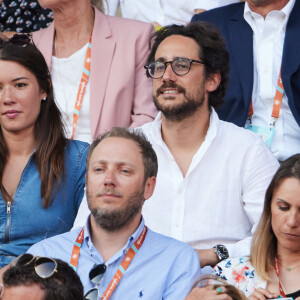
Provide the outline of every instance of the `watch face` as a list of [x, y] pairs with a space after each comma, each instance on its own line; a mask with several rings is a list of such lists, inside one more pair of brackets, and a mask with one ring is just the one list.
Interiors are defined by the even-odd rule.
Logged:
[[216, 252], [220, 260], [223, 260], [228, 258], [229, 256], [229, 254], [227, 248], [223, 245], [219, 245], [221, 244], [215, 246]]

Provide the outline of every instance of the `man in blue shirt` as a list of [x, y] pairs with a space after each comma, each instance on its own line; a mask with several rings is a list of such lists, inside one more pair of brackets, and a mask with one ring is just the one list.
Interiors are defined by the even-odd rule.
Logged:
[[200, 265], [196, 252], [186, 244], [153, 232], [145, 227], [141, 212], [144, 201], [151, 197], [156, 183], [157, 165], [156, 155], [151, 145], [141, 133], [132, 133], [125, 129], [115, 128], [110, 132], [105, 134], [94, 142], [90, 147], [87, 159], [86, 190], [87, 199], [91, 214], [84, 227], [43, 241], [31, 247], [28, 252], [35, 255], [40, 255], [58, 258], [70, 263], [77, 272], [80, 277], [86, 292], [95, 287], [99, 297], [106, 299], [174, 299], [178, 300], [183, 299], [187, 295], [196, 279], [200, 274]]

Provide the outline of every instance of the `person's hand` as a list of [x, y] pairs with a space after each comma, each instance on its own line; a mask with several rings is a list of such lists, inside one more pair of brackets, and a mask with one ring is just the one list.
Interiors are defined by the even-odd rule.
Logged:
[[[197, 288], [199, 287], [197, 287], [193, 289], [190, 293], [185, 299], [186, 300], [204, 300], [202, 299], [209, 300], [232, 300], [232, 298], [228, 295], [224, 293], [217, 294], [216, 288], [215, 290], [212, 285], [207, 287]], [[225, 293], [225, 288], [223, 287], [218, 287], [221, 288]]]
[[275, 293], [273, 293], [265, 289], [260, 288], [256, 290], [247, 298], [250, 300], [262, 300], [271, 299], [275, 299], [279, 297], [279, 294]]

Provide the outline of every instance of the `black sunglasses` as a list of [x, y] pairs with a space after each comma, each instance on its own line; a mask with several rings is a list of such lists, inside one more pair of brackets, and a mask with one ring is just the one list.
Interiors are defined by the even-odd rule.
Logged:
[[[89, 273], [89, 277], [92, 282], [92, 283], [96, 285], [100, 283], [106, 270], [106, 265], [104, 264], [100, 264], [94, 266]], [[99, 292], [97, 288], [91, 288], [84, 296], [84, 300], [97, 300], [98, 298]]]
[[99, 284], [106, 270], [106, 265], [104, 264], [100, 264], [95, 266], [94, 266], [89, 273], [89, 277], [93, 284], [97, 285], [98, 284]]
[[97, 288], [93, 288], [89, 290], [84, 296], [84, 300], [97, 300], [98, 298], [99, 292]]
[[24, 47], [25, 47], [32, 42], [32, 35], [30, 34], [14, 34], [13, 36], [7, 39], [4, 39], [0, 38], [0, 48], [2, 48], [4, 44], [9, 43], [10, 43], [17, 46]]
[[56, 271], [57, 273], [57, 263], [54, 259], [47, 257], [43, 257], [33, 256], [32, 254], [26, 253], [18, 257], [13, 264], [13, 266], [18, 267], [24, 267], [33, 264], [34, 269], [37, 275], [42, 278], [48, 278], [52, 276]]

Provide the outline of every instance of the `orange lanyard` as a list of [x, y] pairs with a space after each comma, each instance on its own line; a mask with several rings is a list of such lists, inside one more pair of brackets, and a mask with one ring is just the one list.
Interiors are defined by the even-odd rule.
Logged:
[[285, 298], [286, 296], [283, 290], [282, 286], [280, 282], [279, 275], [279, 263], [277, 258], [275, 258], [275, 268], [276, 274], [278, 278], [279, 282], [279, 287], [280, 295]]
[[[115, 274], [114, 275], [106, 290], [103, 295], [102, 300], [108, 300], [119, 283], [126, 270], [144, 242], [147, 232], [147, 228], [148, 227], [144, 226], [142, 232], [128, 251]], [[76, 271], [78, 263], [80, 250], [83, 242], [84, 232], [84, 226], [78, 236], [74, 244], [70, 262], [71, 267]]]
[[92, 38], [92, 32], [89, 39], [88, 47], [86, 53], [85, 59], [84, 66], [78, 91], [74, 108], [73, 119], [72, 134], [70, 139], [74, 139], [75, 131], [77, 124], [80, 111], [87, 84], [89, 79], [90, 71], [91, 52]]
[[[269, 125], [273, 126], [279, 117], [280, 110], [282, 102], [284, 90], [283, 83], [282, 85], [281, 71], [280, 71], [276, 88], [276, 94], [275, 94], [273, 106], [272, 113], [273, 122]], [[253, 112], [253, 107], [252, 98], [250, 104], [250, 105], [248, 113], [248, 118], [250, 121], [251, 124], [251, 119], [253, 115], [254, 111]]]
[[70, 262], [71, 267], [76, 271], [77, 269], [79, 257], [80, 251], [81, 246], [82, 246], [84, 235], [84, 227], [83, 227], [80, 232], [76, 239], [76, 240], [74, 244], [72, 253], [71, 257]]

